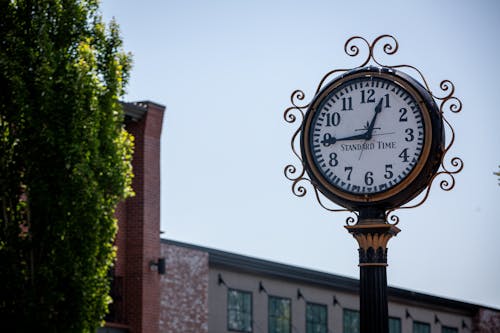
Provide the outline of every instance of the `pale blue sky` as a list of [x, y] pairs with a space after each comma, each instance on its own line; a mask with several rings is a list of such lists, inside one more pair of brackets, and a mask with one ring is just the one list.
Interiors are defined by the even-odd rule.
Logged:
[[462, 114], [447, 114], [456, 131], [456, 142], [448, 157], [460, 156], [466, 167], [456, 178], [456, 188], [446, 193], [435, 184], [426, 203], [419, 208], [399, 213], [401, 233], [389, 242], [388, 283], [394, 286], [500, 308], [499, 210], [500, 187], [494, 173], [500, 163], [499, 57], [500, 51], [500, 2], [496, 1], [259, 1], [157, 1], [103, 0], [102, 11], [107, 22], [114, 16], [121, 27], [125, 49], [134, 54], [134, 65], [126, 101], [150, 100], [167, 106], [162, 136], [162, 222], [164, 237], [238, 253], [357, 278], [357, 242], [342, 228], [347, 215], [330, 213], [320, 208], [311, 192], [304, 198], [296, 198], [291, 191], [291, 183], [282, 175], [285, 165], [298, 162], [290, 149], [290, 139], [296, 127], [283, 121], [283, 112], [290, 104], [290, 95], [296, 89], [303, 89], [309, 102], [322, 76], [332, 69], [357, 67], [362, 59], [348, 57], [343, 50], [344, 43], [350, 36], [359, 35], [371, 41], [381, 34], [393, 34], [401, 47], [396, 55], [382, 58], [388, 65], [411, 64], [421, 70], [435, 93], [440, 95], [439, 82], [451, 79], [463, 104]]

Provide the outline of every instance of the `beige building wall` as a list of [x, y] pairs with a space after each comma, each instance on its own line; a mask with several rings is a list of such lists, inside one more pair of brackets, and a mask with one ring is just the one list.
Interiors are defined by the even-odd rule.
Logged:
[[[209, 333], [215, 333], [232, 332], [227, 330], [227, 288], [238, 289], [252, 293], [253, 307], [253, 333], [264, 333], [268, 332], [267, 316], [268, 312], [268, 295], [291, 299], [292, 323], [292, 332], [305, 332], [306, 322], [305, 323], [306, 302], [327, 305], [328, 325], [329, 331], [342, 332], [342, 309], [339, 305], [333, 306], [333, 295], [345, 308], [354, 309], [358, 308], [356, 296], [336, 291], [330, 291], [307, 285], [292, 283], [286, 281], [254, 275], [243, 274], [221, 269], [211, 269], [209, 279]], [[219, 273], [228, 286], [218, 285], [218, 273]], [[259, 292], [259, 284], [260, 280], [267, 292]], [[303, 298], [297, 298], [299, 288]]]
[[[160, 291], [161, 306], [160, 317], [160, 332], [177, 333], [230, 333], [227, 324], [227, 308], [228, 288], [249, 292], [252, 296], [252, 333], [268, 333], [268, 296], [288, 298], [291, 302], [292, 333], [306, 333], [306, 302], [327, 305], [328, 333], [343, 333], [343, 313], [345, 309], [359, 310], [359, 301], [358, 294], [359, 280], [272, 262], [225, 252], [162, 239], [162, 254], [166, 259], [166, 274], [161, 278]], [[442, 333], [443, 326], [456, 328], [458, 333], [500, 333], [500, 310], [397, 288], [388, 287], [389, 316], [399, 318], [401, 322], [402, 333], [413, 333], [413, 321], [428, 323], [432, 333]], [[301, 297], [297, 297], [299, 289]]]
[[[305, 315], [306, 311], [306, 302], [322, 304], [327, 306], [328, 322], [328, 332], [343, 333], [343, 309], [359, 310], [359, 300], [356, 294], [341, 291], [329, 288], [268, 277], [261, 275], [242, 273], [223, 268], [211, 267], [209, 274], [209, 310], [208, 333], [227, 333], [232, 332], [227, 329], [227, 292], [228, 288], [240, 290], [252, 293], [253, 311], [253, 333], [268, 333], [267, 317], [268, 313], [268, 295], [291, 299], [292, 323], [292, 333], [304, 333], [306, 329]], [[466, 313], [450, 308], [418, 303], [411, 300], [392, 299], [389, 303], [389, 316], [400, 318], [403, 332], [411, 333], [413, 329], [413, 321], [429, 323], [431, 327], [431, 333], [441, 333], [442, 325], [457, 328], [459, 332], [471, 332], [472, 318]], [[259, 291], [260, 281], [268, 293]], [[221, 276], [225, 284], [219, 284], [219, 275]], [[298, 289], [304, 297], [297, 298]], [[339, 304], [334, 305], [334, 295]], [[462, 328], [463, 322], [468, 329]]]

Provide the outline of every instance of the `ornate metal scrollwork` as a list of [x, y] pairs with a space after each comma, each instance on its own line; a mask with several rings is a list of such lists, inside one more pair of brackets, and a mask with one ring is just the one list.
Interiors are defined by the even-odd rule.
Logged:
[[[296, 149], [301, 130], [302, 121], [304, 120], [305, 112], [310, 104], [300, 105], [300, 103], [305, 97], [304, 91], [296, 90], [291, 94], [291, 102], [293, 106], [286, 109], [284, 113], [284, 120], [287, 122], [292, 124], [299, 120], [298, 127], [292, 136], [291, 143], [291, 150], [300, 161], [301, 169], [292, 164], [287, 165], [284, 170], [284, 176], [292, 182], [292, 193], [298, 197], [302, 197], [306, 195], [307, 191], [306, 187], [301, 183], [307, 183], [311, 184], [315, 194], [315, 196], [319, 204], [325, 209], [332, 212], [349, 212], [349, 210], [341, 208], [341, 209], [328, 208], [323, 202], [322, 196], [316, 187], [312, 184], [310, 179], [306, 177], [305, 170], [302, 163], [302, 158], [300, 152]], [[345, 220], [348, 225], [356, 222], [358, 220], [350, 216]], [[357, 216], [357, 213], [353, 212]]]
[[[407, 205], [395, 208], [386, 212], [386, 222], [396, 226], [399, 222], [399, 217], [393, 214], [397, 209], [408, 209], [418, 207], [426, 201], [433, 183], [438, 179], [440, 188], [445, 191], [449, 191], [455, 187], [455, 175], [463, 169], [464, 163], [459, 157], [448, 158], [448, 152], [451, 148], [455, 140], [455, 132], [450, 122], [446, 119], [445, 112], [458, 113], [462, 110], [462, 102], [455, 95], [455, 85], [449, 80], [443, 80], [439, 86], [444, 96], [438, 96], [432, 92], [427, 81], [421, 71], [414, 66], [402, 64], [392, 65], [383, 63], [376, 54], [377, 49], [389, 56], [396, 54], [399, 48], [399, 43], [392, 35], [384, 34], [374, 39], [371, 43], [365, 38], [358, 36], [354, 36], [348, 39], [344, 45], [344, 52], [351, 57], [361, 57], [361, 64], [357, 67], [363, 67], [371, 63], [383, 67], [415, 72], [423, 86], [439, 104], [439, 108], [444, 123], [450, 134], [445, 144], [443, 157], [438, 172], [433, 175], [424, 191]], [[343, 208], [329, 208], [323, 202], [323, 196], [307, 176], [300, 151], [297, 147], [301, 132], [301, 126], [310, 103], [304, 104], [305, 95], [302, 90], [295, 90], [291, 95], [291, 106], [284, 111], [284, 120], [289, 124], [299, 123], [292, 137], [291, 144], [292, 151], [300, 162], [300, 167], [290, 164], [285, 167], [284, 172], [286, 178], [292, 181], [292, 193], [299, 197], [305, 196], [307, 192], [305, 184], [309, 183], [313, 189], [318, 203], [325, 209], [332, 212], [350, 212]], [[315, 95], [320, 91], [329, 79], [352, 69], [334, 69], [325, 74], [318, 84]], [[358, 213], [351, 211], [355, 217], [349, 216], [346, 220], [346, 225], [355, 225], [358, 220]], [[366, 55], [362, 57], [361, 50], [366, 50]]]

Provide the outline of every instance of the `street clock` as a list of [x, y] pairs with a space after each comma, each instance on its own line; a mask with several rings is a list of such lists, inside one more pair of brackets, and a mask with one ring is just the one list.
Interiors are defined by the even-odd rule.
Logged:
[[444, 134], [442, 118], [439, 109], [428, 91], [414, 79], [400, 71], [390, 68], [369, 66], [349, 71], [331, 81], [314, 97], [306, 113], [301, 132], [301, 147], [304, 166], [313, 183], [327, 198], [348, 209], [359, 211], [366, 207], [383, 210], [394, 208], [407, 202], [420, 193], [426, 186], [439, 167], [444, 149]]

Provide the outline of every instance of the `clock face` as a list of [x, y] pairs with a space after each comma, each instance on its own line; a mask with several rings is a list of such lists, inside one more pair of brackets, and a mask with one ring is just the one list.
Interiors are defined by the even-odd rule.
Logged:
[[326, 87], [313, 101], [305, 122], [303, 142], [308, 163], [314, 179], [321, 183], [326, 190], [348, 200], [365, 202], [384, 199], [403, 189], [418, 175], [427, 159], [432, 133], [432, 127], [427, 108], [419, 92], [398, 76], [378, 71], [360, 72], [351, 75], [347, 75]]

